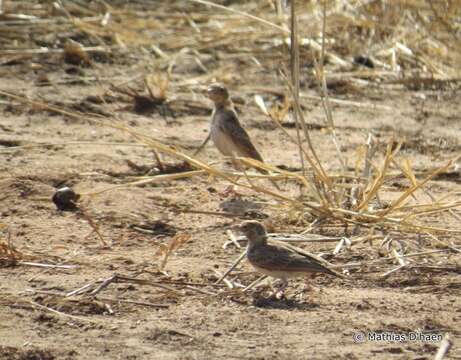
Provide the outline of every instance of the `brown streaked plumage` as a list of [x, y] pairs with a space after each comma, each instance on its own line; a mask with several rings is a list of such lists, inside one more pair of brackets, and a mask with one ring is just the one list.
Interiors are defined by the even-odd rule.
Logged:
[[311, 273], [323, 273], [342, 278], [346, 278], [331, 268], [331, 264], [319, 257], [309, 253], [301, 249], [279, 242], [274, 241], [269, 244], [265, 227], [257, 221], [250, 220], [242, 223], [239, 228], [246, 236], [248, 240], [247, 258], [250, 263], [257, 271], [269, 276], [276, 278], [281, 279], [282, 285], [279, 291], [283, 291], [287, 284], [287, 279], [302, 276]]
[[[215, 145], [222, 154], [226, 156], [248, 157], [263, 162], [262, 157], [253, 144], [248, 134], [240, 123], [230, 98], [228, 90], [223, 86], [219, 84], [212, 84], [207, 91], [209, 98], [213, 101], [215, 106], [212, 117], [210, 133], [211, 138]], [[234, 162], [234, 166], [240, 169], [240, 165]]]

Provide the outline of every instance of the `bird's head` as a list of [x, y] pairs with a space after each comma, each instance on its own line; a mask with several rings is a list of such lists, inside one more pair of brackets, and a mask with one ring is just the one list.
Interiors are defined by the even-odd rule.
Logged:
[[217, 105], [222, 105], [226, 104], [229, 100], [229, 93], [227, 89], [227, 88], [220, 84], [216, 83], [214, 83], [209, 86], [207, 90], [207, 94], [210, 99]]
[[262, 244], [266, 243], [267, 239], [267, 234], [264, 225], [257, 221], [251, 220], [242, 223], [238, 226], [238, 230], [244, 234], [247, 238], [250, 244]]

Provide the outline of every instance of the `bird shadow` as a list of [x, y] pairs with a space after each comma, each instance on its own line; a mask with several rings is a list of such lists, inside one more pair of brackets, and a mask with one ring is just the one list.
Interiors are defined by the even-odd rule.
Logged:
[[236, 198], [231, 198], [220, 203], [219, 206], [221, 210], [234, 214], [239, 215], [243, 215], [249, 212], [257, 212], [262, 209], [262, 205], [258, 203], [253, 201]]
[[316, 309], [321, 306], [317, 303], [307, 302], [284, 298], [280, 299], [275, 298], [274, 296], [266, 297], [259, 295], [253, 297], [253, 305], [258, 308], [275, 309], [292, 310], [294, 309], [307, 311]]

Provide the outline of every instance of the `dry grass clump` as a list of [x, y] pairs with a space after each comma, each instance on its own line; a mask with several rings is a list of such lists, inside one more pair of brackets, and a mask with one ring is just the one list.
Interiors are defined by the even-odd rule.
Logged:
[[16, 265], [19, 261], [23, 259], [23, 254], [15, 248], [11, 240], [10, 234], [7, 230], [6, 224], [0, 223], [0, 267], [4, 267]]
[[[270, 69], [287, 60], [287, 52], [281, 51], [289, 42], [289, 13], [278, 0], [255, 4], [251, 2], [238, 2], [226, 7], [210, 1], [190, 0], [179, 5], [168, 1], [134, 3], [127, 7], [123, 4], [90, 2], [87, 7], [76, 1], [38, 2], [5, 2], [0, 20], [0, 31], [8, 36], [2, 38], [0, 56], [19, 54], [32, 54], [62, 50], [69, 37], [87, 47], [102, 46], [106, 50], [120, 51], [142, 47], [157, 58], [153, 67], [170, 71], [181, 62], [193, 62], [206, 75], [194, 81], [203, 81], [210, 77], [222, 75], [227, 59], [239, 58], [246, 62], [255, 56], [262, 67]], [[338, 0], [326, 2], [327, 25], [325, 32], [326, 61], [336, 76], [352, 69], [356, 63], [372, 65], [374, 70], [356, 68], [352, 77], [396, 77], [422, 75], [445, 79], [458, 78], [461, 47], [460, 7], [457, 0], [431, 1], [427, 0], [407, 1], [381, 1]], [[298, 2], [299, 35], [301, 66], [312, 67], [315, 59], [322, 50], [322, 1]], [[213, 60], [219, 60], [221, 68], [216, 69]], [[194, 79], [189, 79], [184, 83], [193, 83]]]

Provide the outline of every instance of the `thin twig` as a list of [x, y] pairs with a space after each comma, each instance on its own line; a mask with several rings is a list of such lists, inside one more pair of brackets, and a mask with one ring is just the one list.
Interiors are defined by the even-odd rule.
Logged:
[[74, 265], [61, 265], [45, 264], [41, 263], [27, 262], [21, 261], [17, 263], [20, 265], [24, 265], [33, 267], [37, 267], [53, 269], [67, 269], [65, 270], [75, 269], [79, 267], [80, 266]]
[[241, 254], [235, 261], [232, 265], [215, 283], [215, 284], [219, 284], [221, 282], [233, 271], [246, 255], [247, 249], [245, 249]]
[[[227, 230], [226, 233], [228, 236], [231, 242], [232, 243], [239, 249], [241, 249], [242, 248], [238, 242], [236, 237], [232, 232], [231, 230]], [[227, 246], [226, 245], [227, 243], [223, 246], [224, 250]]]
[[397, 267], [390, 270], [381, 275], [381, 278], [385, 278], [392, 274], [393, 273], [402, 269], [403, 268], [407, 267], [408, 264], [402, 264]]
[[263, 281], [269, 276], [266, 275], [262, 275], [256, 280], [251, 283], [245, 288], [241, 291], [245, 292], [251, 289], [256, 286]]
[[442, 341], [434, 358], [434, 360], [443, 360], [448, 353], [453, 343], [452, 342], [449, 334], [447, 333], [442, 340]]
[[[98, 296], [95, 298], [102, 301], [106, 301], [118, 303], [124, 303], [138, 305], [153, 307], [158, 308], [167, 308], [171, 305], [165, 304], [159, 304], [144, 302], [137, 301], [124, 299]], [[27, 292], [35, 293], [40, 294], [44, 294], [63, 297], [68, 297], [69, 295], [68, 294], [55, 292], [47, 291], [32, 289], [26, 289]]]
[[110, 277], [103, 280], [102, 281], [100, 285], [90, 293], [90, 294], [94, 296], [96, 295], [113, 282], [117, 280], [117, 274], [115, 274]]
[[85, 318], [72, 315], [64, 313], [46, 306], [40, 304], [33, 301], [29, 301], [29, 303], [43, 310], [46, 310], [56, 314], [60, 316], [69, 318], [75, 320], [80, 321], [96, 323], [97, 321], [90, 319]]
[[194, 286], [187, 285], [185, 288], [193, 291], [207, 295], [209, 295], [214, 296], [218, 294], [216, 293], [202, 289], [193, 287]]

